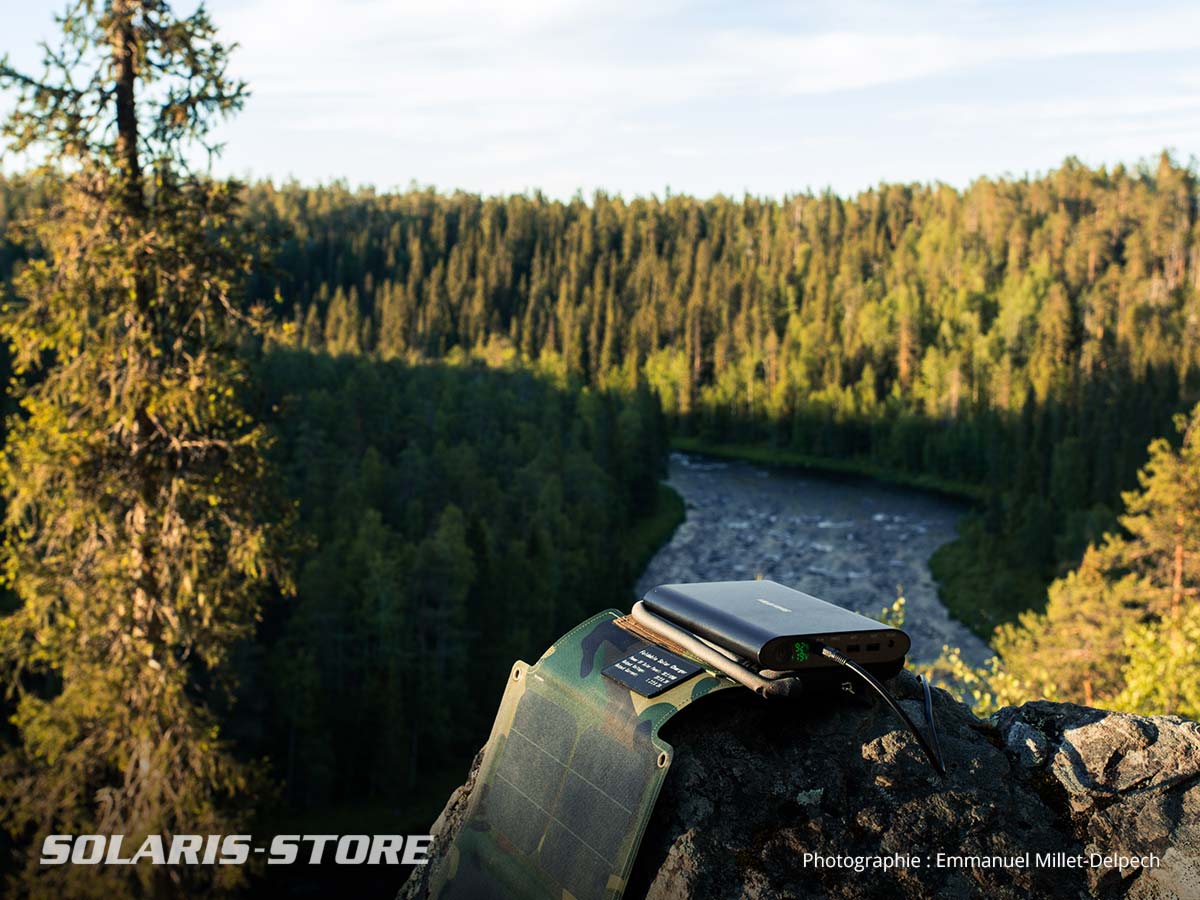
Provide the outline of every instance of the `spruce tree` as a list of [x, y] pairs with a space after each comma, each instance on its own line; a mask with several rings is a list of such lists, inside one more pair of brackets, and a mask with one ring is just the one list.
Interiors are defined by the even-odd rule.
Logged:
[[250, 263], [236, 224], [239, 187], [193, 171], [188, 159], [212, 150], [210, 127], [242, 105], [246, 87], [226, 74], [228, 55], [204, 9], [181, 18], [162, 0], [76, 0], [61, 18], [61, 46], [45, 48], [45, 74], [31, 78], [0, 60], [0, 84], [18, 94], [5, 131], [11, 148], [41, 160], [40, 177], [56, 186], [54, 202], [19, 227], [34, 256], [17, 272], [0, 327], [11, 348], [19, 412], [10, 417], [1, 473], [5, 510], [4, 572], [20, 605], [0, 621], [0, 658], [10, 674], [19, 743], [2, 757], [3, 821], [16, 840], [32, 849], [21, 889], [38, 895], [107, 896], [185, 888], [180, 879], [238, 879], [239, 867], [71, 867], [35, 870], [42, 836], [48, 833], [124, 833], [127, 851], [148, 834], [227, 833], [250, 812], [259, 766], [235, 758], [213, 710], [230, 696], [230, 648], [253, 632], [260, 593], [269, 582], [287, 588], [270, 491], [266, 432], [244, 406], [245, 369], [238, 350], [261, 325], [263, 313], [239, 301], [238, 285]]

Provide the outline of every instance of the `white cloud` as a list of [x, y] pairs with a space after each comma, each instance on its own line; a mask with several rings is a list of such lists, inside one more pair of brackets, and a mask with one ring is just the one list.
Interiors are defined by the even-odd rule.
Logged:
[[[1153, 153], [1163, 135], [1190, 138], [1197, 73], [1189, 69], [1161, 86], [1125, 85], [1118, 74], [1129, 57], [1200, 49], [1200, 4], [1128, 10], [1105, 7], [1006, 6], [952, 2], [921, 8], [869, 2], [788, 7], [731, 4], [715, 19], [712, 4], [576, 0], [443, 1], [354, 0], [253, 0], [214, 14], [225, 36], [242, 44], [233, 69], [251, 83], [252, 99], [235, 131], [233, 167], [306, 177], [340, 174], [383, 183], [430, 178], [492, 191], [562, 180], [551, 189], [566, 194], [610, 171], [644, 170], [637, 178], [710, 177], [714, 158], [728, 168], [787, 165], [790, 155], [837, 167], [836, 148], [860, 144], [863, 127], [826, 110], [799, 128], [785, 117], [790, 106], [903, 86], [907, 97], [901, 110], [879, 99], [877, 116], [894, 128], [925, 129], [927, 135], [995, 135], [1000, 127], [1054, 151], [1074, 133], [1110, 149], [1121, 134], [1149, 143], [1141, 152]], [[1004, 83], [966, 102], [937, 94], [988, 67], [1018, 77], [1029, 67], [1079, 59], [1080, 86], [1059, 85], [1038, 98], [1006, 96]], [[917, 142], [922, 135], [891, 134], [885, 143]], [[819, 184], [838, 177], [819, 170], [804, 179]], [[768, 119], [764, 106], [781, 110], [779, 121]], [[882, 157], [874, 180], [887, 174]], [[1113, 59], [1110, 70], [1095, 58]]]
[[993, 33], [836, 31], [811, 35], [752, 30], [719, 33], [711, 39], [715, 62], [735, 77], [739, 72], [746, 85], [789, 94], [819, 94], [893, 83], [997, 63], [1017, 63], [1094, 54], [1123, 54], [1178, 51], [1200, 48], [1200, 4], [1167, 13], [1140, 12], [1129, 21], [1067, 20], [1012, 33]]

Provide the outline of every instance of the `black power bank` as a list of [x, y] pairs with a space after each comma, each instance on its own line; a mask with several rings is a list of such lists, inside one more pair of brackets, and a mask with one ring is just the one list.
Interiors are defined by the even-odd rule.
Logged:
[[899, 671], [912, 642], [903, 631], [771, 581], [746, 581], [661, 585], [652, 589], [642, 598], [647, 610], [736, 655], [764, 670], [800, 670], [828, 668], [838, 664], [820, 654], [818, 645], [829, 645], [882, 678]]

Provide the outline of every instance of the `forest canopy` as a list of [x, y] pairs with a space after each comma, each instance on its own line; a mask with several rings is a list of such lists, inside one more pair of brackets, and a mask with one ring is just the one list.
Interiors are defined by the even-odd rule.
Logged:
[[[260, 249], [248, 286], [249, 296], [274, 305], [276, 346], [411, 362], [466, 357], [521, 361], [560, 378], [604, 388], [648, 387], [660, 398], [674, 435], [693, 446], [768, 445], [809, 460], [857, 461], [868, 471], [918, 478], [985, 501], [959, 540], [935, 556], [934, 566], [952, 611], [982, 634], [1045, 600], [1045, 586], [1116, 522], [1121, 491], [1131, 489], [1150, 440], [1171, 432], [1171, 418], [1200, 397], [1200, 251], [1195, 170], [1163, 153], [1154, 164], [1091, 169], [1072, 159], [1041, 177], [979, 179], [961, 191], [945, 185], [883, 185], [848, 199], [825, 192], [772, 199], [674, 196], [625, 199], [602, 194], [561, 202], [536, 193], [503, 197], [415, 190], [399, 193], [259, 183], [246, 188], [242, 226]], [[37, 201], [48, 186], [14, 178], [5, 187], [6, 209]]]
[[1200, 397], [1200, 248], [1195, 171], [1164, 154], [1153, 165], [1091, 169], [1072, 159], [1042, 177], [979, 179], [964, 191], [941, 185], [884, 185], [853, 198], [804, 194], [783, 200], [684, 197], [553, 201], [536, 194], [494, 198], [420, 191], [397, 194], [260, 184], [248, 190], [247, 224], [277, 254], [253, 275], [252, 295], [277, 300], [289, 346], [387, 359], [437, 359], [450, 353], [512, 355], [584, 383], [627, 388], [644, 383], [659, 396], [675, 433], [708, 444], [768, 445], [816, 459], [860, 460], [875, 471], [922, 476], [986, 501], [984, 510], [934, 562], [952, 610], [982, 634], [1044, 600], [1044, 585], [1114, 523], [1121, 491], [1131, 488], [1151, 439], [1171, 432], [1171, 417]]
[[[1130, 611], [1103, 634], [1111, 667], [1086, 660], [1066, 694], [1153, 711], [1162, 691], [1147, 662], [1130, 669], [1133, 651], [1190, 672], [1182, 643], [1196, 629], [1192, 611], [1148, 622], [1144, 608], [1109, 601], [1121, 526], [1149, 446], [1200, 396], [1200, 239], [1195, 171], [1164, 154], [1154, 166], [1092, 170], [1073, 160], [1043, 177], [981, 179], [962, 191], [942, 185], [885, 185], [857, 196], [594, 198], [558, 202], [536, 194], [492, 198], [418, 190], [396, 193], [263, 183], [239, 186], [228, 224], [252, 261], [241, 278], [246, 302], [270, 310], [259, 339], [242, 343], [248, 376], [239, 398], [270, 431], [268, 463], [295, 509], [294, 598], [267, 595], [254, 639], [233, 652], [235, 680], [252, 688], [214, 710], [238, 755], [271, 761], [284, 809], [299, 813], [346, 804], [403, 804], [423, 788], [419, 774], [443, 761], [459, 768], [484, 734], [502, 672], [590, 611], [624, 603], [645, 549], [625, 539], [648, 522], [651, 545], [677, 521], [657, 485], [670, 438], [701, 449], [773, 448], [782, 460], [831, 461], [894, 477], [914, 476], [978, 502], [959, 538], [933, 560], [951, 610], [1007, 652], [1015, 663], [994, 684], [1037, 686], [1032, 635], [1046, 622], [1066, 622], [1054, 640], [1068, 641], [1087, 608]], [[58, 201], [60, 181], [44, 173], [0, 181], [0, 226]], [[45, 257], [47, 247], [11, 239], [0, 244], [2, 277]], [[1159, 440], [1151, 452], [1164, 461], [1175, 445]]]

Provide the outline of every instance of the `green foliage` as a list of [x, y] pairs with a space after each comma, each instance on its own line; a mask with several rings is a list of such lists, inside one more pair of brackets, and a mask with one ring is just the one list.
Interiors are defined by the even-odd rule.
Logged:
[[1006, 670], [1040, 696], [1050, 696], [1093, 705], [1113, 696], [1120, 684], [1120, 673], [1125, 662], [1124, 635], [1143, 616], [1137, 583], [1127, 577], [1113, 582], [1109, 576], [1116, 561], [1107, 547], [1089, 549], [1078, 569], [1052, 583], [1045, 612], [1024, 612], [1016, 623], [1007, 624], [998, 630], [993, 646], [1003, 660]]
[[997, 630], [993, 646], [999, 656], [984, 671], [972, 670], [954, 653], [946, 655], [933, 668], [946, 681], [972, 687], [980, 711], [1038, 696], [1147, 713], [1197, 715], [1197, 676], [1200, 579], [1200, 409], [1198, 405], [1188, 417], [1179, 416], [1176, 425], [1183, 438], [1178, 449], [1162, 438], [1149, 444], [1150, 459], [1137, 476], [1142, 490], [1124, 494], [1125, 514], [1120, 517], [1122, 532], [1107, 534], [1099, 545], [1089, 547], [1079, 567], [1051, 584], [1045, 612], [1029, 611]]
[[249, 275], [252, 296], [281, 301], [276, 342], [303, 349], [412, 361], [469, 356], [523, 361], [557, 377], [612, 388], [647, 384], [660, 396], [676, 437], [711, 446], [744, 448], [986, 496], [987, 505], [941, 568], [946, 602], [983, 634], [1030, 604], [1106, 530], [1151, 438], [1200, 395], [1195, 172], [1163, 155], [1155, 165], [1090, 169], [1074, 160], [1038, 179], [980, 179], [963, 192], [941, 185], [884, 185], [851, 199], [805, 193], [784, 200], [596, 197], [562, 203], [535, 194], [494, 198], [418, 191], [396, 194], [261, 184], [248, 190], [245, 222], [261, 246], [277, 252]]
[[625, 532], [622, 538], [622, 560], [635, 578], [643, 572], [659, 549], [670, 540], [678, 527], [685, 520], [686, 510], [683, 498], [673, 489], [665, 484], [658, 484], [653, 506], [640, 520]]
[[1195, 604], [1174, 617], [1139, 626], [1131, 630], [1127, 636], [1126, 652], [1129, 662], [1123, 674], [1124, 688], [1113, 703], [1117, 708], [1143, 714], [1169, 713], [1200, 721], [1200, 604]]
[[266, 355], [256, 371], [268, 407], [279, 406], [273, 421], [279, 464], [312, 544], [297, 572], [298, 597], [268, 605], [263, 632], [271, 672], [265, 682], [263, 751], [278, 761], [293, 812], [353, 801], [410, 805], [427, 774], [454, 764], [462, 774], [486, 733], [513, 660], [534, 658], [557, 636], [599, 609], [624, 604], [640, 566], [682, 515], [681, 504], [658, 507], [665, 443], [657, 404], [646, 390], [630, 396], [567, 385], [518, 369], [495, 369], [470, 360], [457, 365], [421, 365], [278, 350]]
[[942, 654], [931, 663], [916, 666], [917, 670], [934, 684], [958, 696], [970, 705], [977, 716], [986, 717], [1006, 706], [1019, 704], [1035, 697], [1058, 700], [1051, 681], [1035, 688], [1020, 681], [1007, 670], [998, 656], [991, 657], [984, 665], [977, 667], [965, 662], [958, 647], [943, 647]]
[[260, 298], [282, 296], [287, 325], [281, 341], [308, 349], [417, 360], [453, 353], [506, 353], [596, 386], [647, 384], [659, 395], [677, 438], [709, 446], [734, 446], [986, 495], [987, 507], [942, 567], [947, 602], [983, 635], [1040, 599], [1045, 586], [1109, 528], [1123, 489], [1129, 489], [1147, 443], [1200, 394], [1195, 173], [1164, 156], [1153, 166], [1092, 170], [1071, 159], [1041, 179], [979, 180], [962, 192], [943, 186], [885, 185], [847, 200], [826, 193], [773, 200], [686, 197], [550, 201], [540, 195], [485, 198], [464, 194], [351, 192], [342, 187], [255, 186], [247, 202], [255, 232], [280, 249], [276, 267], [255, 272], [252, 289]]
[[977, 514], [969, 514], [960, 526], [958, 539], [939, 548], [930, 559], [930, 569], [939, 586], [940, 596], [950, 612], [982, 638], [990, 641], [997, 627], [1013, 620], [1024, 610], [1042, 608], [1046, 601], [1047, 565], [1038, 561], [1045, 549], [1032, 556], [1023, 553], [1020, 535], [997, 534], [989, 529], [984, 518]]
[[237, 193], [233, 186], [192, 176], [179, 162], [184, 145], [203, 136], [213, 116], [238, 108], [243, 90], [224, 76], [224, 52], [202, 12], [181, 20], [160, 2], [118, 0], [105, 5], [81, 0], [62, 19], [63, 47], [47, 53], [46, 81], [32, 80], [0, 64], [0, 83], [20, 89], [20, 99], [5, 128], [14, 148], [43, 153], [54, 174], [46, 208], [16, 224], [27, 250], [0, 320], [0, 331], [11, 349], [19, 411], [9, 417], [0, 475], [5, 500], [3, 570], [20, 605], [0, 620], [0, 656], [16, 701], [14, 724], [21, 740], [0, 761], [2, 821], [19, 843], [31, 838], [28, 878], [10, 886], [40, 896], [110, 896], [136, 889], [163, 895], [203, 883], [223, 887], [241, 878], [234, 867], [182, 872], [144, 867], [36, 870], [40, 836], [46, 833], [124, 833], [135, 847], [146, 833], [227, 833], [251, 809], [260, 768], [234, 758], [215, 710], [232, 688], [228, 663], [233, 645], [252, 634], [262, 587], [287, 582], [277, 562], [266, 433], [241, 403], [248, 381], [236, 347], [263, 319], [238, 299], [247, 257], [237, 238]]
[[893, 628], [902, 629], [905, 620], [906, 610], [906, 599], [900, 591], [901, 590], [898, 585], [898, 595], [896, 600], [890, 605], [883, 608], [877, 618], [881, 622]]
[[[976, 716], [985, 717], [1006, 706], [1024, 702], [1032, 692], [1003, 666], [998, 656], [992, 656], [981, 666], [973, 666], [962, 658], [961, 649], [957, 647], [943, 646], [940, 655], [930, 663], [916, 664], [913, 668], [933, 684], [949, 691], [970, 705]], [[883, 608], [877, 619], [894, 628], [902, 628], [905, 620], [905, 597], [899, 596], [892, 606]], [[1041, 696], [1053, 698], [1054, 689], [1052, 684], [1044, 684]]]

